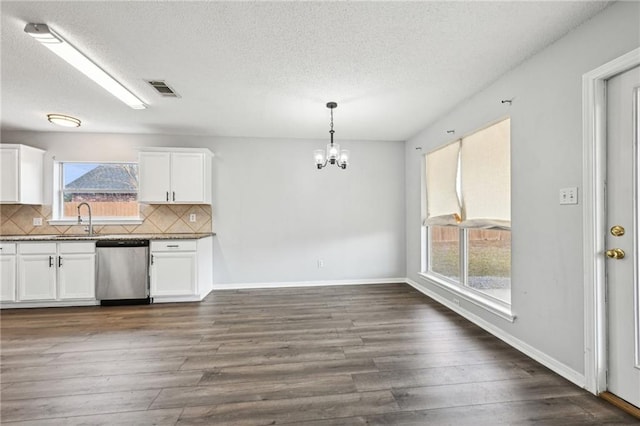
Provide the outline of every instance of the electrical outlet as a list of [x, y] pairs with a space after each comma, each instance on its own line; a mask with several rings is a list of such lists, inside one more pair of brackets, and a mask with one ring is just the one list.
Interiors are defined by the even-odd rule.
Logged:
[[323, 268], [324, 266], [324, 261], [322, 259], [318, 259], [317, 262], [317, 267], [319, 268]]
[[36, 217], [38, 218], [33, 218], [33, 226], [41, 226], [43, 225], [43, 221], [41, 217]]
[[196, 222], [196, 215], [195, 213], [191, 213], [189, 216], [189, 221], [192, 222]]
[[578, 187], [568, 187], [560, 189], [559, 197], [561, 205], [565, 205], [578, 204]]

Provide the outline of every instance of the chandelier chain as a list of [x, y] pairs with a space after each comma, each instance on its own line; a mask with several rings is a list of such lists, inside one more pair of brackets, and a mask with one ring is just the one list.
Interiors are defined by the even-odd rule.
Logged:
[[331, 119], [330, 124], [331, 131], [333, 131], [333, 125], [334, 127], [333, 120], [333, 108], [331, 108], [330, 111], [330, 115]]

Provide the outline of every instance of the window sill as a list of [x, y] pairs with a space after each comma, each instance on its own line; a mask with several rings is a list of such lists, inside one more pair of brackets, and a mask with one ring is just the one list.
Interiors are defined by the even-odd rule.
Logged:
[[421, 278], [446, 290], [464, 299], [469, 302], [486, 310], [510, 322], [514, 322], [516, 317], [513, 314], [510, 307], [489, 299], [458, 285], [450, 283], [432, 274], [420, 272], [418, 274]]
[[[137, 218], [127, 219], [117, 218], [112, 219], [97, 219], [92, 221], [92, 226], [101, 225], [139, 225], [143, 223], [143, 219]], [[60, 225], [78, 225], [77, 219], [52, 219], [47, 221], [49, 225], [57, 226]], [[84, 219], [81, 225], [88, 226], [88, 219]]]

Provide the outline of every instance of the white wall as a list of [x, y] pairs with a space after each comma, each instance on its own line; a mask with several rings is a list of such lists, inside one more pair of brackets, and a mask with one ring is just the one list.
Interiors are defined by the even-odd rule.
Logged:
[[[326, 146], [327, 140], [278, 140], [156, 135], [65, 133], [54, 132], [48, 133], [3, 131], [2, 143], [22, 143], [47, 150], [47, 176], [51, 176], [52, 157], [62, 161], [118, 161], [137, 160], [136, 149], [143, 146], [178, 146], [207, 147], [215, 153], [213, 171], [213, 228], [217, 235], [214, 240], [214, 284], [266, 283], [401, 278], [405, 277], [404, 144], [400, 142], [358, 141], [341, 141], [343, 148], [351, 150], [352, 165], [344, 171], [332, 166], [320, 171], [315, 168], [313, 150]], [[317, 259], [323, 260], [324, 268], [317, 268]]]
[[[517, 318], [514, 323], [509, 323], [462, 299], [461, 308], [550, 357], [579, 375], [584, 375], [584, 323], [583, 296], [582, 225], [583, 205], [559, 206], [559, 188], [573, 186], [582, 187], [582, 144], [581, 89], [583, 74], [637, 47], [640, 43], [640, 3], [629, 2], [615, 4], [505, 75], [409, 140], [406, 145], [407, 213], [407, 272], [410, 279], [450, 300], [453, 296], [419, 276], [421, 254], [420, 233], [421, 205], [420, 182], [421, 154], [414, 148], [420, 146], [426, 152], [450, 140], [445, 130], [454, 129], [458, 138], [506, 115], [512, 116], [512, 309]], [[513, 105], [501, 104], [502, 99], [513, 99]]]

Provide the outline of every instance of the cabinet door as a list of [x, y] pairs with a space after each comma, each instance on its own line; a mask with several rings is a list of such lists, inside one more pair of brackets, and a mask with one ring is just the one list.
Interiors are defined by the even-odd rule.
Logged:
[[56, 288], [55, 284], [56, 274], [56, 263], [57, 259], [55, 255], [41, 254], [35, 254], [31, 255], [19, 255], [17, 259], [18, 277], [18, 295], [20, 301], [43, 300], [56, 300]]
[[58, 286], [60, 299], [95, 299], [95, 254], [84, 254], [72, 254], [60, 255], [58, 258]]
[[204, 190], [204, 174], [205, 154], [201, 153], [180, 153], [171, 153], [171, 182], [172, 186], [171, 201], [178, 203], [202, 203], [205, 201]]
[[152, 253], [151, 276], [151, 296], [190, 296], [196, 294], [196, 252], [174, 252], [172, 253]]
[[0, 301], [16, 301], [16, 255], [0, 255]]
[[139, 155], [139, 189], [138, 200], [141, 202], [166, 203], [170, 201], [170, 175], [171, 171], [170, 164], [170, 153], [166, 152], [141, 152]]
[[2, 148], [0, 151], [0, 202], [19, 202], [19, 184], [18, 180], [19, 164], [19, 155], [17, 149], [9, 148]]

